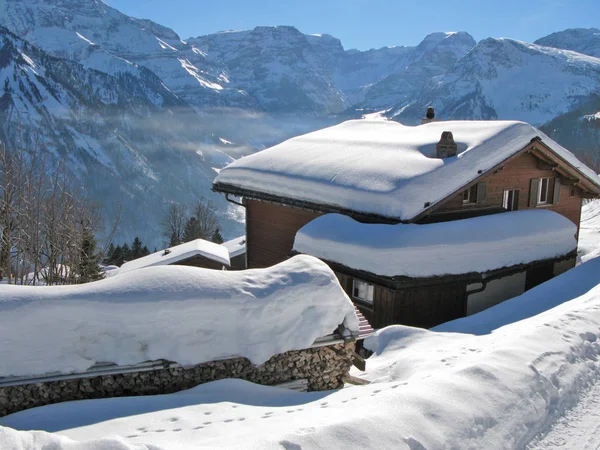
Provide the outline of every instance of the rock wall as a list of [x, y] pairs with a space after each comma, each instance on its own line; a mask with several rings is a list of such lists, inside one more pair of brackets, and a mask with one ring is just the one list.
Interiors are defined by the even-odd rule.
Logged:
[[189, 368], [179, 367], [141, 372], [137, 372], [64, 380], [0, 387], [0, 417], [25, 409], [66, 401], [114, 397], [173, 393], [207, 382], [227, 378], [238, 378], [264, 385], [273, 385], [297, 379], [308, 379], [308, 390], [314, 391], [334, 389], [342, 386], [342, 377], [347, 375], [352, 363], [352, 357], [355, 347], [354, 341], [334, 345], [288, 352], [276, 355], [260, 366], [255, 366], [247, 358], [238, 358], [204, 363]]

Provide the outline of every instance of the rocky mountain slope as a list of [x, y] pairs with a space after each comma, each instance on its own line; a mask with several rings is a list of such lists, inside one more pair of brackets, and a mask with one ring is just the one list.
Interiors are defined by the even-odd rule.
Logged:
[[[134, 234], [156, 236], [163, 211], [169, 201], [191, 201], [202, 195], [209, 196], [215, 170], [232, 160], [220, 151], [212, 136], [190, 126], [190, 118], [197, 119], [192, 108], [166, 88], [159, 78], [145, 68], [137, 67], [138, 76], [125, 72], [110, 75], [87, 68], [73, 61], [56, 58], [19, 38], [4, 28], [0, 28], [0, 79], [3, 89], [0, 105], [1, 136], [7, 148], [27, 151], [44, 148], [53, 162], [63, 161], [75, 179], [87, 186], [93, 199], [101, 203], [109, 220], [114, 217], [119, 205], [123, 208], [123, 219], [118, 237], [124, 238]], [[228, 209], [223, 199], [215, 195], [214, 200], [219, 202], [225, 221], [238, 224], [227, 219]]]
[[590, 99], [573, 110], [559, 116], [545, 124], [541, 129], [547, 134], [571, 150], [575, 152], [592, 168], [600, 174], [600, 93], [590, 96]]
[[568, 147], [589, 149], [596, 140], [597, 107], [591, 96], [600, 92], [599, 34], [597, 29], [559, 31], [532, 44], [506, 39], [486, 39], [478, 43], [466, 32], [432, 33], [417, 46], [374, 49], [367, 51], [345, 50], [339, 40], [329, 35], [305, 35], [292, 26], [258, 27], [252, 30], [224, 32], [182, 40], [174, 31], [148, 20], [129, 17], [99, 0], [0, 0], [0, 17], [3, 67], [0, 80], [5, 86], [0, 122], [3, 140], [12, 145], [32, 146], [32, 135], [56, 158], [67, 158], [73, 174], [88, 185], [93, 196], [104, 203], [110, 220], [119, 203], [124, 206], [123, 221], [118, 239], [130, 239], [137, 234], [151, 245], [160, 245], [160, 217], [168, 201], [188, 202], [204, 196], [217, 203], [224, 221], [226, 238], [244, 232], [240, 211], [209, 191], [213, 176], [228, 161], [287, 139], [370, 111], [389, 110], [389, 116], [408, 124], [416, 123], [430, 104], [441, 119], [519, 119], [558, 130], [553, 136]]
[[596, 28], [586, 29], [570, 29], [554, 33], [535, 41], [535, 44], [573, 51], [591, 56], [600, 57], [600, 29]]
[[594, 94], [600, 92], [600, 59], [574, 52], [507, 39], [488, 38], [480, 42], [445, 74], [430, 81], [430, 90], [424, 89], [417, 97], [396, 105], [391, 114], [400, 122], [415, 123], [428, 105], [435, 105], [439, 117], [457, 119], [511, 119], [522, 120], [540, 126], [558, 116], [576, 108]]

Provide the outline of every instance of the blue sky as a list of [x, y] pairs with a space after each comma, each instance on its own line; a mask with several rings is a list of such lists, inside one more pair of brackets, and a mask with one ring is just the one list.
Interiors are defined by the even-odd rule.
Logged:
[[426, 34], [437, 31], [467, 31], [477, 40], [489, 37], [508, 37], [531, 42], [552, 32], [575, 27], [600, 27], [600, 0], [433, 0], [413, 0], [409, 2], [401, 0], [245, 0], [228, 0], [224, 2], [210, 2], [198, 0], [105, 0], [103, 1], [129, 15], [150, 19], [175, 30], [183, 39], [229, 29], [249, 29], [259, 25], [292, 25], [307, 34], [327, 33], [339, 38], [346, 49], [352, 48], [365, 49], [396, 45], [417, 45]]

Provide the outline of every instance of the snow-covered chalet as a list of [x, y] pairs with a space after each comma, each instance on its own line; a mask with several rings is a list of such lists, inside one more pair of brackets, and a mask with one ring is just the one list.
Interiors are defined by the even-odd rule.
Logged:
[[248, 268], [266, 267], [278, 263], [296, 253], [307, 253], [325, 260], [335, 271], [342, 286], [375, 328], [395, 323], [428, 327], [476, 312], [517, 295], [574, 266], [582, 199], [600, 196], [600, 177], [561, 146], [530, 124], [514, 121], [441, 121], [411, 126], [377, 118], [354, 120], [291, 139], [273, 147], [235, 161], [220, 172], [212, 187], [234, 201], [241, 201], [246, 209], [246, 254]]

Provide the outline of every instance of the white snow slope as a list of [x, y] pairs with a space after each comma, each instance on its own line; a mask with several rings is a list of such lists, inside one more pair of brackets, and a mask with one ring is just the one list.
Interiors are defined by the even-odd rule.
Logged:
[[[566, 149], [529, 124], [515, 121], [442, 121], [412, 127], [381, 119], [367, 118], [360, 120], [350, 120], [341, 124], [291, 139], [268, 149], [237, 160], [220, 171], [214, 182], [274, 195], [292, 198], [405, 220], [411, 219], [524, 148], [533, 137], [538, 137], [557, 154], [579, 170], [583, 176], [600, 186], [600, 178]], [[458, 146], [458, 156], [444, 159], [436, 158], [436, 146], [444, 131], [451, 131]]]
[[259, 365], [275, 354], [310, 347], [316, 338], [331, 334], [342, 322], [350, 332], [358, 331], [358, 321], [352, 304], [340, 286], [334, 274], [325, 264], [313, 257], [303, 256], [293, 258], [272, 268], [231, 272], [188, 267], [167, 266], [142, 269], [86, 285], [50, 287], [0, 285], [0, 376], [82, 372], [98, 362], [111, 362], [122, 365], [162, 359], [188, 365], [234, 356], [244, 356]]
[[411, 224], [401, 224], [393, 225], [360, 223], [349, 217], [338, 214], [329, 214], [318, 217], [300, 229], [295, 237], [294, 250], [356, 269], [387, 276], [423, 277], [474, 272], [482, 273], [492, 270], [566, 255], [576, 249], [576, 226], [562, 215], [546, 210], [524, 210], [447, 222], [421, 225]]
[[580, 226], [580, 232], [578, 250], [578, 259], [583, 262], [595, 257], [600, 256], [600, 200], [594, 200], [582, 206]]
[[41, 447], [43, 443], [54, 449], [196, 449], [200, 448], [257, 449], [391, 448], [411, 450], [436, 449], [521, 449], [537, 436], [545, 433], [556, 419], [562, 417], [591, 384], [600, 380], [600, 286], [600, 259], [594, 259], [557, 278], [562, 281], [565, 302], [558, 305], [552, 301], [557, 285], [543, 284], [534, 289], [539, 311], [554, 307], [522, 322], [517, 298], [505, 317], [505, 325], [482, 336], [470, 334], [479, 321], [479, 315], [473, 315], [463, 321], [458, 333], [438, 332], [394, 325], [380, 331], [366, 343], [377, 353], [368, 360], [367, 373], [355, 373], [373, 382], [369, 385], [328, 392], [305, 394], [258, 386], [238, 380], [226, 380], [207, 384], [176, 394], [158, 396], [70, 402], [22, 412], [0, 419], [0, 424], [14, 428], [58, 431], [59, 435], [0, 428], [0, 438], [6, 450]]

